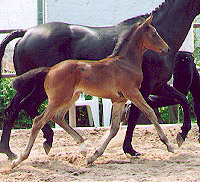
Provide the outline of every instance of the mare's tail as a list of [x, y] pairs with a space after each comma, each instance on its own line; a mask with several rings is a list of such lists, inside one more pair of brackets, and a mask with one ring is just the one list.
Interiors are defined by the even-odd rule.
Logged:
[[1, 77], [2, 63], [2, 59], [4, 55], [5, 49], [8, 43], [14, 39], [16, 38], [23, 37], [27, 30], [16, 30], [18, 31], [14, 31], [10, 34], [4, 38], [0, 45], [0, 79]]

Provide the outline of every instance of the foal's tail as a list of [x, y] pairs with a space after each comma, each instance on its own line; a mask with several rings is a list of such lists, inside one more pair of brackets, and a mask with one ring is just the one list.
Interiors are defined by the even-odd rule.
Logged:
[[44, 86], [44, 81], [48, 72], [49, 72], [50, 68], [51, 67], [41, 67], [29, 71], [15, 78], [12, 83], [13, 88], [17, 91], [23, 90], [21, 91], [30, 90], [32, 91], [35, 86], [43, 88]]
[[4, 55], [5, 49], [8, 43], [14, 39], [16, 38], [23, 37], [27, 30], [17, 30], [15, 31], [14, 31], [10, 34], [4, 38], [0, 45], [0, 70], [1, 68], [0, 73], [0, 79], [1, 77], [2, 63], [2, 59]]

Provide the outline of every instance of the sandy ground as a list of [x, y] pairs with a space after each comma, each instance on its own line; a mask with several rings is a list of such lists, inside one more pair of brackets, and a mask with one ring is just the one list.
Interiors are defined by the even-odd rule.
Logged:
[[[135, 158], [129, 158], [123, 153], [122, 146], [126, 128], [124, 126], [106, 150], [104, 154], [95, 161], [93, 165], [89, 166], [86, 165], [86, 160], [80, 153], [80, 148], [70, 136], [66, 132], [61, 129], [55, 131], [54, 144], [48, 156], [45, 153], [42, 146], [43, 140], [41, 131], [36, 141], [30, 154], [29, 158], [17, 167], [8, 173], [4, 173], [6, 168], [10, 165], [6, 155], [0, 153], [0, 182], [34, 182], [45, 181], [50, 182], [79, 181], [83, 182], [87, 181], [122, 181], [153, 182], [196, 181], [200, 181], [200, 145], [197, 140], [198, 133], [196, 124], [193, 126], [186, 141], [181, 148], [178, 147], [175, 140], [177, 134], [180, 129], [180, 125], [162, 125], [162, 127], [170, 141], [174, 144], [175, 149], [175, 153], [168, 153], [165, 145], [161, 143], [157, 135], [153, 126], [137, 126], [134, 134], [133, 143], [134, 147], [137, 151], [142, 153], [142, 156]], [[102, 128], [85, 129], [77, 128], [76, 130], [84, 137], [88, 148], [89, 148], [88, 156], [91, 156], [102, 141], [101, 137], [108, 133], [108, 129]], [[26, 144], [30, 131], [31, 130], [12, 130], [11, 147], [14, 152], [19, 155]]]

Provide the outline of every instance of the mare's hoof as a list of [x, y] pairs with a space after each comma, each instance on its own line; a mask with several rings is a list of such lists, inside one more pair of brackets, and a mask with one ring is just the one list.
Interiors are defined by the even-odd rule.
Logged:
[[18, 156], [15, 154], [11, 152], [12, 153], [8, 153], [10, 154], [6, 156], [8, 156], [8, 160], [12, 160], [17, 159]]
[[131, 159], [134, 158], [138, 158], [136, 157], [143, 155], [140, 153], [135, 151], [133, 155], [129, 154], [131, 153], [126, 153], [124, 154], [128, 157], [127, 158]]
[[178, 133], [177, 136], [176, 140], [179, 147], [181, 147], [182, 143], [185, 141], [181, 135], [181, 133]]
[[45, 141], [43, 144], [43, 147], [45, 151], [46, 155], [48, 155], [50, 151], [51, 147], [52, 146], [48, 145], [49, 144]]
[[142, 154], [136, 151], [132, 148], [132, 145], [131, 147], [127, 147], [123, 146], [124, 153], [128, 156], [133, 156], [131, 157], [137, 156], [135, 157], [140, 156], [142, 155]]
[[17, 155], [12, 152], [8, 147], [8, 149], [1, 146], [0, 147], [0, 153], [3, 153], [7, 155], [8, 156], [8, 160], [13, 160], [17, 158]]

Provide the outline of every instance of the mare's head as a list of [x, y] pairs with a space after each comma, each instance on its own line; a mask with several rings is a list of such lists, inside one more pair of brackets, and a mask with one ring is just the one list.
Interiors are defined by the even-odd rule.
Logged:
[[165, 41], [162, 39], [156, 30], [151, 24], [152, 20], [152, 15], [146, 19], [139, 27], [139, 28], [143, 33], [143, 43], [146, 49], [150, 49], [151, 50], [159, 53], [163, 53], [167, 54], [169, 50], [169, 48]]

